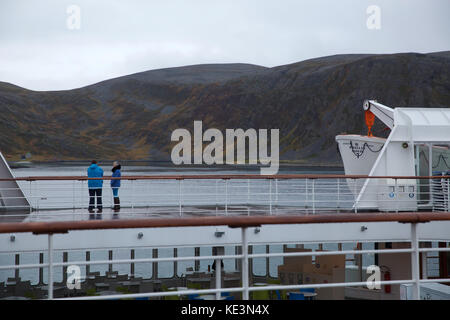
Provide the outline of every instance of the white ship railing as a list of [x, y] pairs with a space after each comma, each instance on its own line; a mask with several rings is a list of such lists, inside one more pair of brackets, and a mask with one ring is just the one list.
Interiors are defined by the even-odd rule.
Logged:
[[[142, 262], [157, 262], [214, 259], [217, 267], [215, 272], [216, 282], [216, 288], [212, 289], [138, 293], [134, 294], [116, 294], [112, 295], [65, 298], [69, 300], [84, 299], [88, 300], [134, 298], [174, 296], [184, 296], [190, 294], [198, 294], [215, 293], [216, 299], [220, 299], [222, 292], [241, 292], [243, 300], [249, 300], [249, 292], [261, 290], [287, 290], [307, 288], [357, 287], [366, 286], [368, 282], [350, 282], [311, 284], [287, 285], [250, 286], [249, 279], [249, 259], [279, 256], [286, 257], [303, 256], [380, 254], [410, 253], [411, 278], [398, 280], [386, 280], [375, 282], [380, 285], [413, 284], [412, 297], [419, 300], [421, 284], [432, 282], [446, 283], [450, 282], [450, 278], [426, 279], [421, 278], [419, 267], [419, 253], [432, 252], [450, 252], [450, 248], [420, 248], [419, 244], [421, 240], [417, 232], [417, 224], [435, 221], [450, 221], [450, 213], [419, 213], [409, 212], [407, 213], [395, 213], [323, 215], [292, 216], [230, 217], [151, 219], [83, 221], [61, 222], [34, 222], [4, 223], [0, 224], [0, 233], [9, 233], [32, 232], [36, 234], [47, 234], [48, 240], [48, 263], [16, 265], [1, 266], [0, 270], [11, 269], [42, 268], [48, 268], [48, 299], [53, 299], [54, 268], [67, 266], [75, 264], [83, 265], [104, 264], [124, 264]], [[241, 236], [240, 245], [242, 249], [242, 254], [228, 255], [135, 259], [121, 259], [102, 261], [85, 261], [56, 263], [53, 261], [54, 247], [53, 240], [54, 234], [77, 230], [100, 230], [126, 228], [151, 228], [205, 226], [219, 226], [223, 225], [241, 229]], [[353, 222], [398, 222], [410, 224], [410, 248], [393, 249], [326, 251], [283, 253], [249, 254], [248, 228], [256, 226], [269, 225], [339, 223], [351, 223]], [[241, 272], [242, 286], [229, 288], [221, 288], [221, 259], [239, 259], [242, 264]], [[450, 240], [450, 235], [445, 241]]]
[[[137, 214], [143, 211], [158, 213], [177, 213], [181, 216], [197, 213], [206, 213], [216, 215], [264, 213], [277, 214], [336, 212], [351, 210], [358, 213], [359, 207], [364, 207], [364, 200], [355, 205], [355, 200], [360, 188], [366, 179], [377, 179], [375, 187], [365, 193], [373, 193], [378, 203], [377, 209], [394, 212], [403, 211], [415, 211], [420, 208], [439, 211], [450, 211], [450, 176], [418, 177], [378, 177], [335, 175], [278, 175], [272, 176], [250, 175], [183, 175], [179, 176], [122, 176], [119, 196], [121, 201], [122, 213]], [[7, 192], [13, 189], [0, 188], [0, 209], [8, 211], [10, 215], [14, 215], [13, 210], [35, 212], [43, 214], [60, 209], [59, 216], [78, 214], [85, 215], [89, 206], [88, 181], [94, 179], [85, 177], [23, 177], [15, 178], [32, 207], [5, 205], [5, 200], [14, 200], [14, 197], [8, 197]], [[103, 177], [103, 208], [109, 208], [113, 206], [112, 190], [109, 185], [110, 177]], [[0, 179], [2, 181], [12, 179]]]

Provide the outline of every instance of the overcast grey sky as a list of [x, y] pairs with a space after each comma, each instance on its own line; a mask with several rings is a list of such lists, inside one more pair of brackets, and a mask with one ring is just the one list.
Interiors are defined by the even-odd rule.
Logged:
[[[56, 90], [76, 88], [114, 77], [152, 69], [204, 63], [249, 63], [272, 67], [316, 57], [344, 53], [364, 53], [429, 52], [450, 50], [450, 0], [270, 0], [129, 0], [125, 1], [95, 0], [0, 0], [0, 80], [35, 90]], [[369, 29], [366, 24], [370, 15], [366, 11], [371, 4], [380, 7], [380, 29]], [[70, 29], [67, 23], [74, 16], [66, 11], [71, 4], [80, 7], [80, 29]]]

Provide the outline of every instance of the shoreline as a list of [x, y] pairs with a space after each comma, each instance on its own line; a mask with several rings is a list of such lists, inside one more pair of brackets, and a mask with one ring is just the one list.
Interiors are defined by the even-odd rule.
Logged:
[[[198, 169], [221, 170], [260, 170], [260, 168], [266, 166], [260, 165], [240, 165], [236, 164], [232, 165], [225, 164], [219, 165], [192, 164], [188, 165], [175, 165], [171, 162], [167, 161], [141, 160], [123, 160], [119, 162], [124, 166], [149, 166], [176, 169]], [[21, 161], [7, 161], [11, 169], [30, 168], [42, 166], [85, 166], [90, 164], [92, 160], [63, 160], [61, 161], [28, 161], [25, 163], [21, 163]], [[305, 163], [288, 161], [290, 162], [279, 162], [279, 169], [300, 168], [309, 169], [307, 168], [322, 169], [332, 169], [343, 170], [343, 165], [334, 163]], [[98, 160], [99, 164], [107, 165], [112, 164], [113, 160]]]

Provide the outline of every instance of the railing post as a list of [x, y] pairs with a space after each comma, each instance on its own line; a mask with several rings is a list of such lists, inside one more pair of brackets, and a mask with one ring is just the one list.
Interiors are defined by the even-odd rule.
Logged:
[[228, 215], [228, 181], [229, 180], [225, 179], [225, 214]]
[[399, 202], [398, 185], [398, 181], [396, 177], [395, 179], [394, 194], [396, 205], [396, 213], [398, 213], [399, 209]]
[[276, 205], [278, 205], [278, 179], [275, 179], [275, 197]]
[[278, 210], [278, 179], [275, 179], [275, 212], [279, 211]]
[[81, 180], [80, 187], [80, 205], [81, 209], [85, 209], [84, 208], [83, 202], [84, 204], [83, 197], [83, 190], [84, 180]]
[[315, 179], [312, 179], [312, 206], [313, 214], [315, 214]]
[[134, 211], [134, 180], [131, 180], [131, 209], [133, 213]]
[[309, 212], [308, 207], [309, 198], [308, 189], [308, 180], [306, 177], [305, 182], [305, 206], [307, 214]]
[[355, 177], [354, 182], [354, 195], [355, 199], [354, 206], [354, 212], [357, 213], [357, 201], [358, 197], [357, 190], [357, 181], [358, 181]]
[[450, 178], [445, 179], [447, 180], [447, 211], [449, 211], [450, 213]]
[[247, 229], [246, 227], [242, 227], [242, 256], [243, 254], [242, 261], [242, 276], [243, 296], [243, 300], [249, 300], [249, 273], [248, 248]]
[[179, 179], [179, 214], [181, 218], [182, 215], [182, 179]]
[[215, 183], [215, 202], [216, 206], [215, 210], [216, 212], [216, 216], [218, 213], [218, 181], [216, 178]]
[[53, 234], [49, 233], [51, 234], [48, 234], [48, 299], [51, 300], [53, 299]]
[[[432, 167], [433, 169], [432, 162], [433, 164], [432, 151], [432, 144], [428, 144], [428, 159], [429, 157], [428, 166], [428, 174], [429, 176], [433, 176], [433, 172]], [[429, 199], [434, 209], [433, 189], [432, 188], [432, 179], [429, 179]]]
[[[30, 179], [29, 190], [30, 196], [29, 209], [30, 215], [32, 212], [32, 205], [33, 201], [32, 192], [32, 182]], [[19, 188], [20, 190], [20, 187]]]
[[269, 179], [269, 206], [270, 204], [269, 212], [271, 216], [272, 214], [272, 179]]
[[340, 207], [340, 180], [341, 179], [337, 178], [337, 204], [338, 212], [340, 212], [340, 209], [339, 211]]
[[249, 204], [250, 200], [250, 179], [247, 179], [247, 215], [250, 215], [250, 202]]
[[412, 287], [412, 300], [420, 300], [420, 278], [419, 255], [419, 243], [417, 235], [417, 223], [411, 223], [411, 250], [412, 248], [411, 257], [411, 270], [412, 280], [414, 280], [414, 283]]
[[[215, 259], [215, 288], [217, 289], [221, 289], [221, 276], [222, 272], [221, 265], [221, 259]], [[213, 250], [214, 255], [223, 255], [224, 253], [224, 247], [214, 247]], [[216, 292], [216, 300], [220, 300], [221, 296], [221, 294], [220, 292]]]
[[72, 183], [72, 187], [73, 191], [72, 189], [73, 201], [72, 199], [73, 203], [73, 213], [75, 210], [75, 180], [73, 180]]

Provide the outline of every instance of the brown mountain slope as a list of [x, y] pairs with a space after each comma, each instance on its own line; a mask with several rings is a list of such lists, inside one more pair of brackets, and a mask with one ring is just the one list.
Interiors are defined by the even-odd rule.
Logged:
[[[80, 89], [52, 92], [35, 92], [0, 82], [0, 150], [13, 158], [30, 151], [35, 160], [108, 158], [170, 160], [170, 137], [172, 130], [181, 127], [193, 131], [193, 120], [202, 120], [204, 129], [215, 127], [223, 131], [227, 128], [279, 128], [281, 159], [303, 161], [307, 163], [339, 163], [334, 137], [341, 132], [365, 133], [362, 108], [363, 99], [372, 98], [390, 106], [421, 106], [450, 107], [450, 55], [446, 53], [424, 54], [409, 53], [390, 55], [340, 55], [314, 59], [275, 68], [267, 68], [244, 64], [202, 65], [149, 71], [106, 81]], [[387, 135], [379, 123], [374, 131], [379, 135]]]

